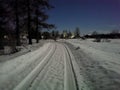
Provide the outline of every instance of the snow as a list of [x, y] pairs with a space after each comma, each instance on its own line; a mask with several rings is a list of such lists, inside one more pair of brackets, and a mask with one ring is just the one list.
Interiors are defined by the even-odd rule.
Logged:
[[[34, 69], [35, 65], [37, 65], [38, 62], [40, 62], [40, 59], [39, 61], [37, 60], [38, 58], [42, 58], [43, 55], [44, 57], [43, 52], [45, 55], [47, 48], [49, 51], [50, 47], [49, 48], [50, 44], [51, 43], [46, 44], [42, 47], [34, 51], [30, 52], [26, 54], [15, 58], [11, 60], [7, 61], [3, 63], [0, 63], [0, 88], [1, 88], [5, 89], [7, 84], [9, 90], [15, 86], [21, 81], [21, 79], [25, 77], [32, 69], [33, 67]], [[11, 85], [10, 83], [11, 81]]]
[[118, 54], [120, 53], [120, 46], [119, 48], [120, 44], [120, 39], [114, 39], [116, 40], [112, 39], [114, 40], [109, 40], [112, 42], [104, 42], [96, 43], [98, 42], [93, 42], [93, 39], [84, 40], [80, 40], [79, 38], [79, 40], [75, 39], [76, 40], [72, 39], [74, 40], [70, 40], [68, 41], [73, 41], [71, 42], [78, 44], [76, 43], [83, 45], [87, 47], [96, 49], [102, 51], [109, 53], [113, 53]]
[[120, 74], [120, 42], [119, 44], [120, 40], [119, 39], [114, 41], [115, 40], [111, 40], [111, 42], [102, 42], [98, 43], [96, 42], [92, 42], [92, 40], [79, 40], [75, 39], [77, 40], [69, 40], [67, 41], [73, 44], [77, 47], [79, 46], [81, 49], [95, 60], [100, 61], [98, 62], [102, 63], [105, 68], [114, 70]]
[[78, 65], [79, 65], [81, 74], [83, 76], [83, 80], [86, 84], [88, 88], [89, 87], [92, 88], [91, 85], [94, 88], [90, 90], [119, 90], [120, 86], [120, 53], [120, 42], [119, 44], [120, 40], [119, 39], [113, 40], [110, 41], [112, 42], [102, 42], [96, 43], [98, 42], [93, 42], [93, 40], [89, 39], [90, 40], [73, 39], [71, 39], [69, 40], [64, 41], [67, 42], [71, 43], [74, 47], [76, 49], [72, 49], [73, 47], [71, 46], [69, 47], [74, 55]]
[[63, 54], [63, 50], [61, 46], [62, 45], [57, 44], [54, 52], [52, 56], [52, 57], [49, 58], [49, 62], [46, 64], [44, 68], [35, 80], [31, 86], [32, 87], [28, 89], [31, 90], [64, 90], [64, 63]]
[[[22, 48], [24, 49], [20, 51], [18, 55], [16, 55], [17, 53], [10, 55], [2, 55], [0, 59], [0, 90], [119, 90], [120, 86], [120, 46], [120, 40], [118, 39], [110, 40], [110, 42], [93, 42], [93, 39], [84, 40], [78, 39], [70, 39], [68, 40], [58, 40], [58, 42], [53, 41], [53, 40], [42, 41], [40, 42], [44, 44], [37, 44], [31, 45]], [[25, 51], [24, 50], [28, 52], [23, 53], [21, 53]]]
[[52, 53], [53, 49], [53, 47], [49, 52], [42, 60], [31, 72], [24, 80], [23, 78], [23, 81], [18, 85], [17, 86], [14, 90], [26, 90], [26, 87], [27, 89], [32, 82], [37, 76], [40, 72], [41, 71], [43, 66], [47, 63], [49, 59], [47, 58], [51, 58], [50, 57], [53, 52]]
[[71, 66], [69, 62], [70, 57], [69, 57], [68, 53], [65, 48], [64, 45], [56, 43], [55, 42], [56, 46], [56, 49], [54, 53], [51, 58], [50, 58], [48, 63], [46, 64], [44, 68], [38, 76], [37, 79], [36, 78], [33, 84], [32, 83], [30, 90], [77, 90], [75, 84], [75, 82], [73, 81], [75, 81], [72, 70], [71, 71]]
[[[77, 84], [76, 90], [90, 90], [90, 89], [84, 82], [84, 78], [81, 74], [80, 69], [79, 71], [79, 67], [75, 59], [75, 58], [72, 53], [68, 46], [66, 44], [66, 47], [68, 51], [70, 56], [71, 62], [72, 65], [74, 70], [73, 69], [74, 73], [74, 76], [76, 80], [76, 84]], [[65, 88], [65, 90], [66, 90], [66, 89]], [[68, 88], [68, 90], [69, 90], [69, 89]], [[73, 89], [72, 88], [72, 90], [73, 90]], [[74, 90], [75, 90], [75, 89], [74, 88]]]
[[34, 42], [32, 43], [34, 44], [30, 45], [25, 44], [27, 45], [23, 45], [18, 48], [22, 49], [18, 52], [12, 54], [6, 55], [0, 55], [0, 63], [2, 63], [11, 59], [11, 60], [15, 58], [16, 57], [23, 55], [31, 51], [33, 51], [44, 45], [46, 43], [50, 41], [51, 40], [40, 40], [39, 43], [35, 43], [35, 40], [31, 40]]
[[64, 76], [66, 80], [65, 79], [64, 86], [65, 88], [63, 89], [68, 90], [77, 90], [76, 81], [75, 82], [76, 79], [74, 75], [76, 73], [72, 72], [74, 71], [72, 65], [71, 61], [71, 57], [68, 50], [67, 46], [65, 45], [66, 52], [65, 50], [66, 54], [65, 52], [64, 57], [65, 59], [64, 60], [65, 66], [64, 64], [65, 68], [65, 72]]
[[5, 62], [0, 63], [0, 89], [3, 90], [76, 90], [76, 85], [75, 80], [70, 62], [70, 57], [67, 51], [63, 45], [57, 42], [49, 41], [51, 42], [47, 41], [49, 42], [45, 44], [41, 47], [35, 50], [10, 60], [8, 60]]

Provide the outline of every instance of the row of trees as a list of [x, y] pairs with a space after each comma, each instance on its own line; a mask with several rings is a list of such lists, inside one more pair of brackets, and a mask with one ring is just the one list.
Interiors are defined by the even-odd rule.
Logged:
[[89, 35], [85, 35], [84, 37], [89, 38], [108, 38], [109, 40], [109, 38], [113, 39], [116, 38], [120, 38], [120, 34], [119, 30], [113, 30], [109, 33], [105, 33], [107, 34], [101, 33], [96, 32], [98, 31], [91, 32], [93, 33]]
[[65, 38], [63, 39], [67, 38], [65, 39], [70, 38], [80, 38], [80, 30], [77, 26], [77, 28], [71, 32], [70, 30], [68, 31], [69, 30], [64, 30], [61, 32], [57, 31], [59, 30], [54, 30], [50, 32], [43, 32], [42, 35], [44, 38], [45, 39], [49, 39], [49, 38], [53, 39], [60, 38]]
[[80, 31], [79, 27], [75, 27], [77, 28], [71, 32], [69, 29], [69, 31], [65, 30], [64, 29], [61, 35], [61, 38], [80, 38]]
[[14, 32], [14, 35], [16, 38], [17, 45], [20, 45], [20, 34], [23, 32], [27, 32], [29, 41], [29, 44], [32, 44], [32, 31], [36, 32], [35, 33], [36, 39], [37, 44], [39, 41], [39, 35], [40, 35], [39, 33], [42, 28], [45, 28], [50, 29], [56, 27], [52, 24], [49, 24], [45, 22], [48, 18], [49, 17], [46, 13], [46, 11], [51, 9], [54, 7], [50, 5], [48, 0], [0, 0], [0, 33], [1, 35], [0, 39], [2, 39], [3, 35], [7, 34], [11, 34], [9, 33]]

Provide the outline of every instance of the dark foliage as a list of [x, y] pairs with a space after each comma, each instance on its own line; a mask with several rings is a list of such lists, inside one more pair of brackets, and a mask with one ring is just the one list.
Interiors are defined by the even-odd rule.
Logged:
[[85, 35], [86, 38], [103, 38], [108, 39], [106, 38], [111, 39], [120, 38], [120, 33], [110, 33], [108, 34], [97, 34], [93, 35], [95, 34], [91, 35]]
[[[37, 44], [39, 40], [39, 39], [41, 36], [41, 29], [46, 28], [49, 30], [50, 29], [54, 28], [55, 26], [56, 25], [46, 23], [46, 20], [49, 18], [47, 14], [46, 15], [46, 11], [53, 8], [54, 7], [50, 5], [48, 0], [0, 0], [0, 40], [1, 42], [3, 38], [4, 40], [4, 35], [8, 35], [12, 33], [14, 33], [13, 37], [14, 35], [16, 39], [16, 45], [20, 45], [20, 34], [23, 32], [27, 32], [29, 41], [29, 44], [32, 44], [32, 39], [35, 35], [37, 37], [35, 37]], [[32, 32], [34, 32], [34, 36], [33, 34]]]

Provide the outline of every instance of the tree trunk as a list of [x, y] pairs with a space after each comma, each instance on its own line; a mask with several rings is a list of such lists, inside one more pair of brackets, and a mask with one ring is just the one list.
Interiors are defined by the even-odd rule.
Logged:
[[30, 9], [30, 0], [27, 0], [27, 4], [28, 14], [28, 34], [29, 44], [32, 44], [31, 31], [31, 22]]
[[39, 24], [39, 20], [37, 19], [39, 19], [38, 12], [38, 6], [37, 4], [36, 13], [36, 43], [39, 43], [39, 35], [38, 37], [39, 30], [38, 32], [39, 27], [38, 29]]
[[18, 9], [18, 0], [16, 0], [15, 4], [16, 3], [15, 11], [16, 21], [16, 45], [19, 46], [20, 46], [20, 31], [19, 22]]

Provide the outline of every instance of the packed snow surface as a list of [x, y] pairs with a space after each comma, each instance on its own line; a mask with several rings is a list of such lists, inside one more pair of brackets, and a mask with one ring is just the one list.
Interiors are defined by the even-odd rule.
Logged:
[[69, 55], [70, 51], [68, 51], [67, 46], [64, 45], [64, 44], [51, 41], [45, 44], [41, 47], [35, 50], [15, 58], [11, 60], [7, 60], [6, 62], [1, 62], [0, 65], [0, 90], [77, 90], [78, 85], [76, 84], [75, 75], [75, 71], [72, 65], [71, 60], [71, 56]]
[[38, 44], [35, 44], [22, 49], [20, 52], [10, 55], [4, 55], [0, 56], [0, 90], [119, 90], [120, 88], [120, 39], [110, 40], [110, 42], [95, 42], [94, 43], [92, 39], [85, 40], [77, 39], [70, 39], [68, 40], [58, 40], [57, 42], [50, 40], [44, 41], [46, 42], [42, 41]]

